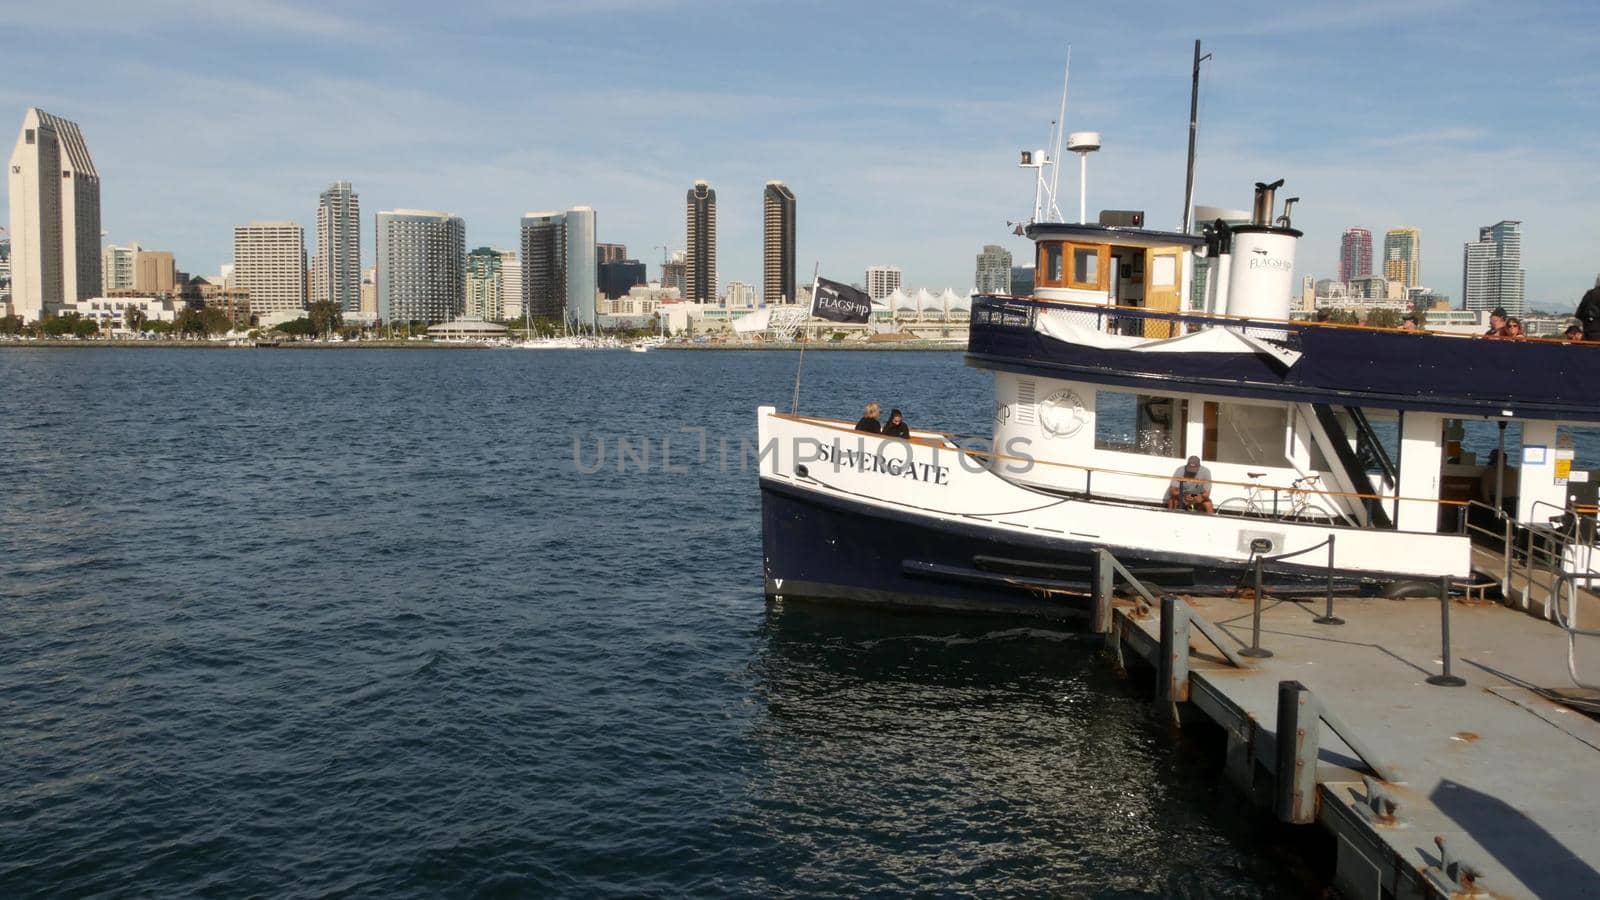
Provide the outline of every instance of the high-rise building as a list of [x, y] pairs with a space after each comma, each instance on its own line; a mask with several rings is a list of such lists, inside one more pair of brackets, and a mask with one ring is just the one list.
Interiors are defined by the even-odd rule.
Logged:
[[362, 272], [359, 299], [359, 313], [376, 317], [378, 311], [376, 285], [376, 266], [366, 267]]
[[1420, 286], [1420, 235], [1416, 228], [1402, 227], [1389, 230], [1385, 233], [1383, 248], [1383, 270], [1381, 274], [1388, 280], [1400, 282], [1408, 289]]
[[254, 223], [234, 227], [234, 264], [231, 287], [248, 294], [252, 315], [264, 318], [274, 313], [305, 308], [306, 269], [303, 227], [295, 222], [280, 221]]
[[1012, 254], [999, 245], [985, 245], [976, 258], [975, 285], [978, 294], [995, 294], [1006, 295], [1012, 292], [1011, 280]]
[[697, 181], [686, 195], [686, 242], [684, 299], [692, 302], [713, 303], [717, 298], [717, 249], [716, 194], [706, 181]]
[[882, 300], [901, 287], [902, 277], [902, 272], [899, 266], [871, 266], [866, 269], [866, 289], [873, 300]]
[[617, 299], [628, 295], [633, 286], [647, 284], [646, 265], [639, 260], [620, 260], [622, 261], [600, 262], [599, 267], [598, 286], [601, 294], [608, 299]]
[[466, 258], [465, 317], [497, 322], [504, 317], [504, 295], [503, 258], [501, 252], [488, 247], [480, 247], [469, 252]]
[[1480, 228], [1479, 241], [1464, 244], [1463, 293], [1463, 308], [1467, 310], [1490, 310], [1502, 306], [1510, 316], [1521, 316], [1525, 307], [1525, 272], [1521, 266], [1520, 221], [1503, 220], [1497, 224]]
[[316, 243], [312, 269], [310, 302], [334, 302], [345, 312], [359, 312], [361, 267], [360, 220], [359, 198], [348, 181], [338, 181], [321, 193], [316, 214]]
[[684, 296], [686, 292], [686, 269], [685, 254], [681, 251], [672, 251], [669, 259], [663, 261], [661, 283], [664, 288], [674, 288], [678, 290], [680, 296]]
[[602, 265], [612, 262], [620, 262], [628, 259], [626, 245], [618, 243], [597, 243], [595, 247], [597, 264]]
[[1355, 279], [1370, 276], [1372, 271], [1372, 239], [1370, 231], [1363, 228], [1353, 227], [1346, 229], [1341, 238], [1339, 270], [1339, 281], [1349, 282]]
[[513, 250], [497, 249], [501, 259], [500, 271], [502, 283], [502, 317], [506, 320], [515, 320], [523, 317], [522, 270], [517, 251]]
[[742, 281], [734, 280], [728, 283], [727, 292], [725, 296], [725, 307], [732, 309], [746, 309], [756, 307], [754, 285]]
[[142, 249], [139, 244], [134, 243], [128, 246], [106, 246], [102, 252], [102, 284], [103, 292], [134, 289], [136, 271], [135, 258]]
[[791, 304], [797, 302], [796, 283], [796, 201], [794, 193], [782, 181], [768, 181], [763, 196], [764, 239], [763, 244], [763, 301], [767, 304]]
[[1018, 296], [1031, 296], [1034, 288], [1034, 266], [1013, 266], [1010, 273], [1011, 283], [1011, 293]]
[[376, 219], [377, 300], [379, 317], [386, 322], [443, 322], [463, 314], [465, 307], [465, 228], [463, 219], [443, 212], [409, 209], [378, 212]]
[[589, 206], [576, 206], [566, 211], [566, 312], [569, 320], [582, 327], [593, 328], [597, 323], [597, 282], [598, 266], [596, 256], [596, 213]]
[[147, 294], [173, 293], [178, 279], [174, 256], [170, 251], [147, 251], [140, 249], [134, 255], [134, 277], [133, 290]]
[[6, 228], [0, 227], [0, 304], [9, 303], [10, 273], [10, 244], [9, 233]]
[[525, 309], [533, 317], [557, 319], [584, 327], [596, 325], [597, 306], [596, 217], [593, 208], [578, 206], [563, 212], [529, 213], [522, 218], [521, 229], [522, 272]]
[[101, 259], [100, 180], [78, 125], [34, 108], [27, 110], [9, 165], [9, 191], [11, 254], [11, 303], [14, 313], [29, 321], [38, 320], [59, 304], [96, 297], [102, 293]]
[[566, 246], [565, 215], [558, 212], [531, 212], [521, 218], [521, 244], [522, 296], [524, 313], [530, 317], [554, 320], [563, 320], [567, 292], [565, 279], [566, 269]]

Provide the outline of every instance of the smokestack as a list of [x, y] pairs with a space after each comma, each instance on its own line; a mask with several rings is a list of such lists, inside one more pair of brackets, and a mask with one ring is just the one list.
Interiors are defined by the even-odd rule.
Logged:
[[1284, 185], [1284, 180], [1280, 179], [1270, 184], [1260, 183], [1255, 183], [1255, 198], [1252, 219], [1252, 224], [1260, 226], [1272, 226], [1275, 207], [1275, 191]]

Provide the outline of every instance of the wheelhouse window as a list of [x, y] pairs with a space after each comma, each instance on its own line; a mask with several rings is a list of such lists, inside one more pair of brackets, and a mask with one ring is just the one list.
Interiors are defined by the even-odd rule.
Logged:
[[1157, 395], [1135, 394], [1101, 389], [1096, 391], [1095, 449], [1163, 457], [1181, 458], [1187, 455], [1185, 444], [1185, 425], [1187, 418], [1187, 400]]
[[1059, 241], [1045, 241], [1039, 243], [1036, 286], [1101, 291], [1107, 290], [1107, 277], [1109, 248], [1103, 245], [1081, 244]]

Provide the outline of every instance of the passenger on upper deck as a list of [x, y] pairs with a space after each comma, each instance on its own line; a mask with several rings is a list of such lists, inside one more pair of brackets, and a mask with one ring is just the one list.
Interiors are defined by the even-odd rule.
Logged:
[[1574, 318], [1569, 320], [1564, 332], [1564, 336], [1566, 340], [1576, 342], [1584, 341], [1584, 328], [1582, 322]]
[[1580, 320], [1583, 330], [1583, 340], [1588, 341], [1600, 341], [1600, 276], [1596, 277], [1595, 287], [1585, 293], [1582, 297], [1575, 313], [1576, 318]]
[[1526, 337], [1521, 320], [1517, 317], [1512, 317], [1507, 320], [1506, 328], [1502, 336], [1512, 338], [1521, 338]]
[[909, 428], [903, 419], [901, 411], [897, 409], [892, 409], [888, 422], [882, 427], [882, 433], [889, 436], [904, 438], [910, 438]]
[[876, 402], [869, 402], [865, 408], [865, 415], [855, 424], [855, 430], [872, 433], [880, 433], [882, 429], [878, 418], [880, 407]]
[[1489, 327], [1484, 336], [1504, 336], [1507, 325], [1507, 314], [1503, 307], [1497, 307], [1491, 311], [1489, 319]]
[[1211, 479], [1211, 472], [1202, 465], [1198, 456], [1191, 455], [1184, 465], [1175, 470], [1173, 479], [1169, 486], [1166, 500], [1168, 509], [1191, 509], [1200, 508], [1209, 513], [1214, 513], [1215, 509], [1210, 496], [1209, 486]]
[[1400, 326], [1401, 330], [1415, 331], [1420, 330], [1420, 326], [1418, 318], [1415, 314], [1409, 314], [1403, 317]]

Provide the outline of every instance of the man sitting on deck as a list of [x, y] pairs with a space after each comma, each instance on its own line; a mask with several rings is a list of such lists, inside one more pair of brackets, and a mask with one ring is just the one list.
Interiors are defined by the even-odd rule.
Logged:
[[1209, 491], [1211, 473], [1202, 465], [1198, 456], [1191, 455], [1184, 466], [1179, 467], [1175, 472], [1167, 494], [1167, 508], [1172, 509], [1185, 509], [1189, 510], [1202, 509], [1207, 513], [1214, 513], [1214, 508]]

